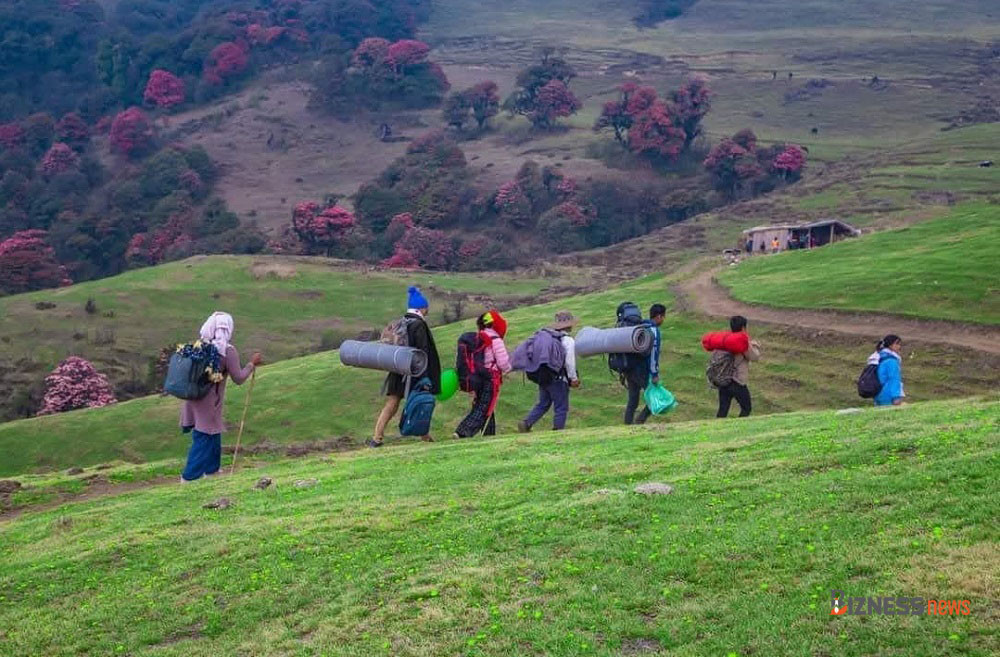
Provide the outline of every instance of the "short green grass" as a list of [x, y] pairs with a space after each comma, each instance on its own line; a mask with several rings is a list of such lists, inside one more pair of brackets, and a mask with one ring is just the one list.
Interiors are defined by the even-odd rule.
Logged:
[[[996, 485], [998, 401], [960, 400], [849, 414], [805, 413], [664, 427], [605, 429], [350, 453], [275, 464], [196, 484], [159, 486], [28, 514], [0, 525], [0, 651], [4, 655], [348, 656], [681, 655], [991, 656], [1000, 651], [995, 612], [1000, 537], [995, 520], [1000, 504]], [[854, 596], [899, 596], [971, 601], [969, 616], [829, 616], [832, 589]], [[631, 492], [636, 483], [662, 481], [676, 487], [670, 496], [644, 497]], [[203, 510], [202, 504], [224, 495], [235, 505], [225, 511]], [[251, 490], [260, 475], [275, 479], [268, 491]], [[295, 488], [293, 481], [316, 478], [312, 488]]]
[[753, 258], [723, 272], [719, 279], [739, 300], [781, 307], [829, 308], [886, 312], [910, 316], [988, 324], [1000, 324], [1000, 272], [995, 265], [997, 258], [996, 248], [1000, 241], [1000, 205], [973, 204], [957, 208], [947, 216], [900, 229], [877, 233], [811, 251], [786, 252], [773, 257]]
[[[0, 475], [90, 465], [117, 460], [140, 462], [184, 455], [189, 440], [177, 430], [177, 399], [149, 396], [109, 407], [0, 424]], [[336, 352], [324, 352], [263, 367], [254, 388], [244, 441], [250, 444], [265, 440], [282, 444], [349, 436], [355, 446], [368, 437], [382, 401], [379, 395], [382, 373], [340, 366]], [[653, 421], [659, 423], [710, 417], [715, 414], [715, 394], [704, 378], [706, 357], [700, 346], [701, 333], [719, 327], [674, 311], [668, 278], [653, 276], [614, 289], [511, 311], [508, 343], [512, 347], [550, 320], [557, 309], [569, 308], [587, 325], [608, 326], [614, 322], [614, 309], [621, 301], [631, 299], [645, 308], [657, 301], [672, 306], [663, 329], [662, 380], [681, 401], [676, 413]], [[803, 333], [750, 327], [763, 346], [766, 359], [754, 367], [752, 386], [758, 413], [851, 406], [862, 403], [854, 390], [854, 381], [871, 347], [868, 340], [813, 332]], [[907, 393], [913, 400], [972, 395], [988, 387], [991, 374], [972, 353], [927, 345], [908, 355], [905, 367]], [[619, 423], [626, 395], [600, 356], [582, 361], [583, 387], [572, 394], [571, 427], [600, 427]], [[516, 423], [533, 404], [537, 388], [515, 375], [504, 387], [498, 411], [500, 433], [515, 431]], [[468, 396], [461, 394], [438, 407], [433, 431], [440, 440], [449, 437], [469, 405]], [[468, 321], [434, 329], [439, 350], [445, 364], [453, 363], [457, 336], [471, 325]], [[232, 444], [247, 386], [230, 386], [226, 414], [230, 429], [223, 441]]]
[[[534, 298], [550, 287], [570, 288], [573, 284], [558, 273], [543, 279], [509, 272], [497, 274], [449, 274], [429, 272], [377, 272], [357, 263], [346, 263], [320, 258], [292, 258], [268, 256], [208, 256], [128, 272], [118, 276], [57, 289], [0, 298], [0, 418], [7, 419], [16, 393], [42, 381], [56, 364], [70, 354], [87, 358], [117, 386], [147, 383], [150, 364], [164, 346], [194, 339], [204, 318], [217, 309], [231, 313], [236, 321], [236, 342], [246, 350], [263, 350], [272, 362], [329, 348], [364, 331], [378, 330], [405, 306], [407, 285], [420, 284], [433, 304], [432, 323], [442, 324], [446, 312], [455, 313], [455, 302], [465, 299], [461, 309], [464, 317], [480, 311], [476, 299], [488, 296], [502, 304]], [[94, 313], [86, 312], [87, 299], [94, 299]]]

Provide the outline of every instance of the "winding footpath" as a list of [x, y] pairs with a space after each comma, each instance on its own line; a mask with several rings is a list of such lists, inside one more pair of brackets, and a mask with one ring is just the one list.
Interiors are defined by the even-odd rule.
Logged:
[[875, 341], [888, 332], [897, 333], [907, 339], [932, 343], [943, 343], [959, 347], [969, 348], [1000, 356], [1000, 327], [936, 320], [929, 320], [871, 313], [786, 309], [744, 303], [731, 298], [726, 290], [713, 279], [718, 270], [703, 270], [678, 283], [676, 289], [683, 301], [694, 311], [711, 316], [743, 315], [751, 320], [769, 324], [786, 325], [871, 337]]

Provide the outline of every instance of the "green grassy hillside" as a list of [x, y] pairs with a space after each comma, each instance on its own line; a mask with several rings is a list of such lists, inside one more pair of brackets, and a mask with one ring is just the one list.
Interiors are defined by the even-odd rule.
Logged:
[[[342, 655], [346, 656], [667, 655], [959, 655], [988, 657], [1000, 651], [996, 621], [999, 492], [996, 486], [998, 402], [962, 400], [851, 414], [808, 413], [663, 427], [606, 429], [351, 453], [280, 463], [197, 484], [160, 486], [26, 515], [0, 526], [0, 653], [12, 655]], [[970, 600], [969, 616], [829, 616], [832, 588], [854, 595]], [[633, 486], [653, 480], [675, 486], [673, 495], [648, 497], [632, 493]], [[235, 505], [221, 512], [200, 507], [223, 495]], [[268, 491], [251, 490], [262, 474], [276, 481]], [[316, 478], [312, 488], [295, 488], [293, 481]]]
[[1000, 237], [1000, 206], [977, 204], [958, 208], [947, 216], [900, 229], [876, 233], [816, 250], [787, 252], [776, 256], [751, 258], [721, 274], [720, 282], [729, 287], [734, 297], [743, 301], [782, 307], [827, 308], [894, 313], [911, 316], [1000, 325], [1000, 272], [995, 265]]
[[[246, 349], [262, 350], [272, 362], [316, 351], [324, 344], [355, 336], [361, 331], [380, 328], [405, 306], [406, 285], [417, 283], [425, 288], [433, 304], [432, 323], [443, 323], [445, 311], [454, 313], [456, 302], [463, 302], [463, 314], [477, 313], [484, 293], [503, 304], [536, 297], [543, 290], [562, 283], [558, 274], [544, 281], [515, 275], [373, 272], [363, 266], [317, 258], [214, 256], [196, 258], [128, 272], [119, 276], [58, 289], [0, 298], [0, 361], [18, 365], [0, 366], [0, 411], [10, 404], [10, 398], [42, 380], [55, 364], [71, 353], [89, 358], [117, 384], [145, 385], [149, 361], [162, 347], [195, 337], [203, 319], [215, 310], [226, 310], [236, 317], [237, 342]], [[95, 302], [94, 313], [85, 310], [89, 298]]]
[[[178, 401], [172, 398], [148, 397], [108, 407], [0, 424], [0, 475], [38, 469], [90, 465], [116, 459], [142, 461], [184, 455], [188, 439], [176, 430]], [[281, 444], [349, 436], [355, 445], [368, 437], [381, 402], [379, 390], [383, 374], [341, 366], [335, 351], [271, 364], [261, 370], [254, 392], [245, 438], [248, 444], [266, 440]], [[853, 382], [870, 349], [869, 341], [838, 336], [750, 327], [763, 346], [766, 360], [754, 367], [752, 386], [758, 413], [861, 405]], [[700, 346], [700, 335], [716, 326], [671, 310], [664, 326], [663, 381], [678, 397], [681, 405], [673, 415], [654, 420], [660, 423], [714, 416], [715, 394], [704, 379], [705, 355]], [[666, 278], [655, 276], [616, 289], [511, 311], [508, 342], [513, 346], [550, 320], [557, 309], [569, 308], [587, 324], [607, 327], [613, 322], [614, 308], [628, 298], [646, 307], [658, 301], [673, 305]], [[987, 386], [991, 375], [977, 354], [924, 345], [905, 364], [907, 393], [913, 400], [976, 394]], [[583, 388], [573, 393], [570, 425], [576, 427], [596, 427], [619, 423], [625, 394], [600, 357], [582, 363]], [[498, 410], [499, 432], [513, 432], [517, 421], [532, 406], [537, 389], [517, 376], [505, 385]], [[449, 437], [467, 408], [468, 396], [459, 394], [436, 412], [434, 432], [439, 438]], [[437, 343], [444, 362], [453, 361], [458, 333], [468, 329], [468, 322], [436, 328]], [[230, 386], [226, 415], [231, 426], [237, 422], [247, 387]]]

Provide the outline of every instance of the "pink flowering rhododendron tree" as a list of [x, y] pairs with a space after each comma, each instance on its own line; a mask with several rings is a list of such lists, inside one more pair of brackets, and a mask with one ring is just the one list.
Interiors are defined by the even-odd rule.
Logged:
[[379, 37], [371, 37], [363, 40], [354, 51], [352, 55], [352, 66], [370, 72], [385, 72], [389, 67], [389, 50], [391, 43], [386, 39]]
[[806, 155], [802, 148], [796, 145], [789, 145], [780, 153], [775, 158], [771, 166], [772, 170], [778, 173], [787, 180], [794, 181], [800, 178], [806, 163]]
[[63, 116], [56, 124], [56, 134], [59, 140], [67, 144], [73, 148], [79, 150], [86, 146], [90, 138], [90, 129], [86, 122], [76, 113], [72, 112]]
[[467, 102], [471, 108], [478, 127], [482, 129], [490, 118], [498, 114], [501, 101], [497, 83], [491, 80], [480, 82], [463, 92]]
[[323, 208], [318, 203], [310, 201], [297, 204], [293, 210], [292, 227], [295, 232], [302, 241], [314, 249], [323, 251], [329, 257], [336, 247], [343, 245], [348, 235], [358, 225], [355, 215], [347, 210], [338, 206]]
[[575, 113], [582, 108], [582, 103], [562, 81], [554, 79], [538, 89], [533, 108], [529, 113], [528, 117], [536, 127], [550, 127], [557, 118], [567, 117]]
[[655, 101], [653, 105], [638, 114], [628, 133], [628, 146], [635, 153], [658, 155], [670, 159], [674, 159], [683, 151], [686, 142], [684, 130], [676, 125], [675, 119], [671, 114], [669, 107], [661, 101]]
[[705, 79], [701, 77], [691, 77], [679, 89], [672, 94], [672, 111], [677, 118], [678, 126], [685, 131], [685, 148], [702, 133], [701, 122], [711, 108], [711, 92]]
[[21, 145], [24, 140], [24, 131], [18, 123], [12, 122], [10, 123], [0, 124], [0, 145], [7, 149], [15, 148]]
[[127, 262], [132, 266], [141, 266], [154, 265], [163, 261], [169, 249], [182, 246], [191, 243], [192, 239], [189, 233], [191, 220], [190, 212], [179, 212], [169, 218], [165, 224], [150, 232], [136, 233], [131, 239], [126, 249], [125, 257]]
[[160, 108], [169, 108], [183, 103], [185, 99], [185, 90], [183, 81], [171, 72], [161, 69], [156, 69], [151, 73], [144, 92], [144, 101]]
[[130, 156], [146, 151], [153, 143], [153, 128], [145, 113], [137, 107], [132, 107], [118, 114], [112, 122], [109, 138], [111, 149], [126, 156]]
[[43, 157], [39, 166], [39, 169], [43, 175], [50, 177], [68, 171], [77, 167], [79, 160], [77, 153], [65, 143], [57, 142], [52, 145]]
[[74, 410], [74, 409], [103, 407], [117, 402], [112, 389], [106, 376], [98, 372], [90, 362], [77, 356], [70, 356], [60, 363], [45, 380], [46, 389], [38, 415], [46, 415]]
[[736, 196], [742, 186], [760, 174], [761, 170], [752, 151], [745, 148], [731, 138], [725, 138], [713, 147], [704, 161], [705, 168], [711, 174], [713, 182], [716, 188], [732, 197]]
[[41, 230], [26, 230], [14, 234], [0, 242], [0, 291], [11, 294], [71, 284], [66, 270], [56, 259], [54, 250], [45, 240], [47, 233]]
[[203, 75], [206, 81], [214, 85], [221, 85], [231, 78], [243, 73], [248, 67], [249, 59], [246, 45], [242, 43], [230, 42], [224, 42], [213, 49], [206, 60]]
[[420, 267], [419, 263], [413, 253], [403, 246], [401, 242], [396, 245], [392, 255], [381, 262], [381, 266], [388, 268], [413, 270]]
[[406, 68], [425, 63], [428, 55], [430, 51], [430, 47], [425, 43], [421, 41], [410, 39], [403, 39], [391, 44], [387, 50], [387, 62], [389, 66], [393, 68], [397, 75], [403, 72]]

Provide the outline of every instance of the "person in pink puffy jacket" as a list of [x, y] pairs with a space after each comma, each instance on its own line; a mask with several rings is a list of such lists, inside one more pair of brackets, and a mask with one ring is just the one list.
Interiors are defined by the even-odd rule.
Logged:
[[455, 438], [467, 438], [480, 433], [484, 435], [495, 435], [496, 429], [495, 410], [504, 376], [512, 371], [511, 360], [504, 341], [508, 323], [498, 311], [490, 310], [477, 318], [480, 344], [483, 351], [483, 359], [487, 376], [477, 376], [472, 407], [470, 411], [459, 425], [454, 434]]

